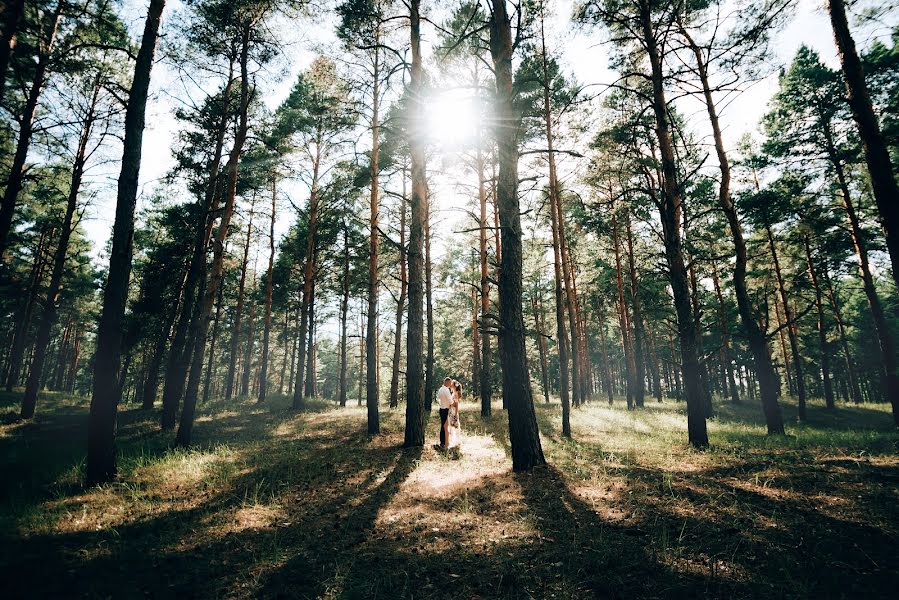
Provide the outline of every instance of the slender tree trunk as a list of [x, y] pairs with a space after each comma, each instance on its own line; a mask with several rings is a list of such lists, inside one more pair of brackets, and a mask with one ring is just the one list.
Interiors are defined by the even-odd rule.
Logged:
[[480, 344], [478, 328], [478, 311], [479, 307], [478, 290], [477, 286], [472, 286], [470, 298], [471, 300], [471, 332], [472, 354], [472, 377], [471, 375], [472, 386], [471, 393], [475, 396], [479, 396], [479, 385], [482, 369], [480, 361]]
[[224, 246], [234, 209], [238, 176], [239, 163], [248, 130], [248, 116], [250, 101], [250, 85], [248, 66], [248, 59], [250, 40], [250, 23], [245, 23], [242, 28], [240, 67], [241, 74], [239, 122], [235, 135], [233, 144], [225, 170], [228, 176], [225, 201], [218, 229], [215, 236], [213, 260], [207, 283], [203, 291], [202, 306], [196, 324], [196, 333], [193, 337], [194, 348], [192, 362], [176, 439], [178, 445], [184, 447], [190, 445], [200, 379], [205, 353], [206, 336], [208, 330], [212, 307], [218, 288], [221, 284], [224, 264]]
[[624, 215], [626, 235], [626, 242], [630, 287], [631, 307], [632, 313], [634, 374], [635, 382], [634, 399], [636, 407], [641, 408], [645, 405], [645, 368], [644, 329], [639, 294], [638, 279], [633, 244], [633, 233], [630, 218], [629, 210], [626, 210]]
[[403, 178], [403, 188], [404, 192], [400, 201], [400, 247], [399, 251], [400, 271], [400, 290], [395, 317], [396, 324], [394, 338], [394, 347], [393, 351], [389, 400], [389, 405], [392, 409], [398, 406], [399, 386], [402, 332], [402, 324], [408, 284], [405, 249], [406, 239], [406, 214], [405, 173], [404, 169]]
[[182, 310], [187, 308], [188, 299], [183, 297], [186, 277], [186, 270], [182, 270], [174, 292], [175, 305], [165, 312], [162, 326], [155, 343], [149, 362], [142, 395], [142, 410], [149, 410], [153, 408], [158, 394], [159, 380], [159, 375], [163, 357], [178, 311], [179, 298], [184, 307]]
[[[253, 370], [253, 362], [255, 339], [255, 312], [256, 304], [251, 297], [248, 316], [248, 325], [247, 338], [244, 350], [243, 363], [243, 369], [241, 381], [240, 393], [241, 397], [250, 397], [250, 382], [252, 378]], [[254, 288], [256, 284], [255, 279], [252, 283]]]
[[541, 381], [544, 398], [545, 403], [550, 403], [549, 391], [548, 370], [546, 352], [546, 343], [544, 337], [543, 325], [535, 291], [535, 295], [532, 298], [532, 309], [534, 314], [535, 330], [537, 344], [538, 348], [541, 371]]
[[[869, 172], [873, 194], [879, 211], [893, 268], [894, 283], [899, 287], [899, 192], [888, 150], [869, 95], [862, 66], [848, 24], [843, 0], [828, 0], [827, 5], [848, 94], [848, 101], [857, 125]], [[899, 400], [894, 393], [898, 391], [893, 386], [897, 375], [895, 370], [889, 374], [890, 397], [895, 422], [899, 426]]]
[[784, 332], [784, 322], [781, 315], [779, 295], [775, 294], [774, 299], [774, 307], [782, 358], [784, 366], [784, 374], [787, 385], [787, 390], [789, 395], [795, 395], [794, 381], [790, 365], [790, 359], [788, 354], [786, 338]]
[[[434, 394], [434, 362], [435, 344], [433, 310], [432, 279], [431, 242], [430, 202], [426, 208], [425, 233], [425, 285], [426, 307], [427, 345], [425, 372], [425, 415], [430, 415]], [[488, 365], [482, 362], [482, 369], [486, 369]]]
[[712, 265], [712, 280], [718, 303], [718, 315], [719, 329], [722, 341], [720, 352], [720, 358], [724, 372], [724, 380], [730, 393], [732, 404], [740, 404], [739, 394], [734, 376], [732, 356], [731, 357], [730, 336], [727, 320], [726, 307], [718, 276], [717, 265], [713, 260]]
[[59, 0], [48, 24], [46, 38], [39, 42], [38, 55], [31, 84], [19, 122], [19, 133], [15, 151], [8, 175], [0, 209], [0, 261], [6, 251], [18, 197], [24, 182], [27, 157], [33, 133], [34, 121], [40, 96], [47, 79], [47, 71], [65, 2]]
[[651, 67], [652, 101], [663, 175], [663, 199], [660, 212], [665, 249], [674, 300], [681, 354], [688, 415], [688, 437], [692, 446], [702, 448], [708, 446], [708, 442], [698, 350], [699, 340], [690, 304], [690, 295], [681, 237], [682, 197], [681, 187], [678, 181], [674, 150], [671, 140], [667, 114], [668, 108], [663, 85], [662, 62], [654, 32], [649, 0], [640, 0], [640, 9], [644, 42]]
[[[480, 288], [479, 292], [480, 300], [480, 324], [486, 328], [490, 306], [489, 269], [487, 247], [487, 194], [485, 176], [485, 162], [481, 126], [482, 122], [480, 88], [480, 78], [476, 75], [477, 94], [476, 98], [478, 110], [475, 142], [477, 151], [476, 166], [478, 181], [478, 192], [480, 213], [479, 218]], [[480, 377], [478, 386], [481, 403], [481, 417], [491, 417], [492, 407], [492, 380], [490, 371], [491, 361], [490, 336], [485, 330], [480, 337]], [[427, 393], [431, 395], [432, 391], [428, 389]]]
[[748, 257], [745, 241], [738, 215], [730, 194], [730, 164], [725, 150], [716, 107], [709, 83], [706, 64], [702, 53], [696, 44], [687, 35], [687, 39], [697, 59], [697, 67], [701, 82], [707, 110], [713, 133], [713, 138], [721, 175], [719, 190], [719, 204], [727, 219], [735, 249], [735, 260], [733, 280], [738, 309], [758, 377], [763, 411], [769, 435], [782, 435], [784, 431], [782, 411], [778, 400], [779, 392], [770, 349], [766, 335], [759, 325], [759, 319], [749, 295], [746, 280]]
[[[368, 309], [366, 333], [366, 387], [367, 429], [369, 434], [376, 434], [380, 432], [377, 348], [378, 294], [379, 290], [378, 263], [379, 236], [378, 232], [379, 210], [379, 107], [380, 103], [379, 90], [379, 52], [376, 47], [374, 56], [372, 95], [372, 117], [371, 121], [372, 141], [370, 172], [371, 185], [370, 192], [369, 274], [368, 289]], [[376, 44], [380, 42], [379, 29], [375, 37]]]
[[359, 374], [357, 402], [357, 406], [361, 406], [363, 397], [363, 389], [367, 381], [366, 376], [366, 357], [365, 355], [367, 346], [366, 333], [367, 325], [360, 305], [360, 336]]
[[[552, 180], [550, 186], [550, 204], [553, 251], [554, 285], [556, 327], [559, 358], [559, 369], [560, 399], [562, 407], [562, 428], [563, 436], [570, 437], [570, 413], [569, 340], [565, 318], [566, 300], [563, 290], [564, 283], [563, 279], [559, 215], [556, 209], [555, 200], [556, 195], [554, 186], [555, 170], [553, 161], [550, 170], [550, 176]], [[547, 92], [544, 88], [544, 111], [548, 110]]]
[[798, 418], [801, 422], [806, 420], [806, 391], [804, 377], [804, 370], [798, 344], [798, 329], [789, 303], [774, 239], [770, 224], [766, 222], [765, 227], [773, 260], [774, 270], [781, 298], [786, 324], [786, 328], [795, 371], [798, 400]]
[[343, 226], [343, 257], [341, 289], [340, 318], [340, 345], [338, 387], [338, 402], [341, 407], [345, 407], [347, 400], [347, 352], [348, 330], [349, 286], [349, 275], [350, 255], [348, 225], [344, 217]]
[[818, 279], [810, 247], [809, 235], [806, 233], [803, 237], [803, 242], [806, 255], [809, 277], [815, 292], [815, 301], [817, 313], [817, 327], [819, 336], [820, 356], [820, 364], [826, 407], [832, 410], [835, 406], [833, 388], [830, 376], [830, 353], [827, 338], [827, 325], [825, 319], [823, 305], [823, 294]]
[[601, 366], [603, 378], [603, 386], [606, 393], [609, 406], [613, 404], [613, 388], [610, 370], [608, 352], [608, 344], [605, 325], [606, 321], [605, 316], [604, 305], [600, 302], [598, 318], [600, 334], [601, 354]]
[[[229, 354], [229, 360], [224, 398], [228, 402], [232, 397], [234, 392], [237, 364], [240, 342], [245, 289], [252, 229], [253, 211], [254, 205], [250, 211], [250, 217], [247, 224], [243, 255], [242, 257], [237, 299], [232, 327]], [[252, 202], [255, 203], [255, 195]]]
[[[315, 365], [316, 351], [316, 343], [315, 298], [316, 286], [313, 274], [313, 282], [310, 290], [308, 314], [307, 318], [308, 326], [306, 353], [305, 377], [303, 381], [303, 394], [304, 398], [312, 398], [316, 396], [316, 385], [317, 375]], [[315, 251], [316, 256], [313, 260], [317, 263], [317, 251]], [[299, 369], [303, 369], [302, 363]]]
[[629, 320], [624, 295], [624, 288], [620, 255], [620, 244], [617, 214], [613, 207], [611, 213], [612, 223], [611, 221], [616, 274], [618, 318], [622, 341], [622, 348], [625, 365], [625, 373], [626, 402], [628, 410], [634, 409], [634, 399], [636, 384], [636, 365], [631, 343], [631, 336]]
[[[266, 276], [266, 283], [264, 317], [263, 344], [259, 378], [257, 402], [264, 402], [268, 393], [268, 378], [270, 358], [270, 339], [272, 318], [273, 268], [275, 253], [275, 235], [277, 188], [277, 180], [273, 174], [272, 181], [272, 198], [269, 234], [269, 255]], [[344, 272], [344, 285], [346, 285], [347, 273]]]
[[191, 364], [193, 344], [188, 336], [200, 305], [206, 270], [207, 249], [213, 230], [214, 219], [220, 200], [222, 178], [220, 172], [224, 148], [224, 141], [231, 115], [230, 101], [233, 82], [233, 66], [229, 66], [229, 79], [224, 88], [221, 115], [216, 134], [216, 142], [209, 165], [207, 183], [194, 236], [192, 253], [185, 284], [184, 298], [166, 364], [162, 404], [161, 425], [162, 430], [174, 429], [177, 419], [177, 411], [183, 395], [187, 372]]
[[[413, 133], [409, 140], [411, 167], [410, 225], [408, 255], [408, 320], [406, 384], [406, 414], [404, 440], [404, 447], [418, 447], [424, 445], [425, 420], [424, 409], [423, 320], [423, 248], [425, 223], [428, 213], [428, 192], [426, 174], [426, 154], [423, 139]], [[409, 92], [412, 100], [411, 107], [413, 123], [421, 123], [424, 115], [421, 95], [424, 89], [422, 60], [420, 46], [420, 0], [410, 0], [410, 27], [411, 59]]]
[[508, 411], [509, 435], [514, 471], [527, 471], [546, 462], [542, 451], [529, 378], [522, 307], [522, 233], [518, 192], [519, 130], [521, 120], [516, 108], [512, 73], [513, 45], [510, 19], [504, 2], [493, 3], [490, 25], [490, 47], [496, 82], [496, 114], [499, 125], [496, 130], [499, 169], [495, 196], [499, 214], [501, 234], [501, 252], [499, 279], [499, 327], [501, 340], [499, 347], [503, 373], [503, 399]]

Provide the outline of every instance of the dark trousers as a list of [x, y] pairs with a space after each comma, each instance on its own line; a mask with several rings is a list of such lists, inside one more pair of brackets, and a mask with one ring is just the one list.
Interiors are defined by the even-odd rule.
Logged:
[[448, 418], [449, 408], [445, 409], [441, 408], [439, 411], [440, 420], [441, 424], [440, 433], [439, 437], [441, 446], [446, 446], [445, 431], [445, 425]]

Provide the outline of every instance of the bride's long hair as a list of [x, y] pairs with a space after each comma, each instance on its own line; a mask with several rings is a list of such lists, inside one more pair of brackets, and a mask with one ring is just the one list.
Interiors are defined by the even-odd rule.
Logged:
[[456, 391], [461, 400], [463, 387], [461, 383], [457, 381], [453, 381], [455, 393]]

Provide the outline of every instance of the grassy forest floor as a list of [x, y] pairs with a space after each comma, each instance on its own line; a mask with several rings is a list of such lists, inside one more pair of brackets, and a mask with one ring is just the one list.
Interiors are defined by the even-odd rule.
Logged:
[[[403, 411], [382, 411], [382, 436], [367, 436], [363, 409], [316, 404], [303, 413], [290, 412], [286, 398], [261, 406], [248, 402], [204, 407], [195, 429], [195, 449], [171, 450], [173, 435], [158, 432], [155, 413], [124, 409], [119, 422], [120, 479], [116, 484], [86, 489], [82, 486], [88, 400], [44, 394], [34, 422], [0, 424], [0, 574], [5, 598], [72, 597], [458, 598], [889, 597], [899, 588], [899, 443], [887, 406], [841, 407], [833, 413], [811, 405], [807, 424], [790, 426], [788, 438], [767, 438], [757, 405], [724, 406], [709, 424], [712, 449], [701, 453], [687, 448], [683, 404], [668, 402], [633, 412], [595, 402], [572, 412], [573, 441], [559, 438], [559, 405], [539, 405], [538, 414], [549, 467], [526, 475], [511, 473], [505, 413], [495, 404], [493, 419], [482, 421], [474, 404], [463, 406], [464, 448], [458, 461], [433, 451], [437, 409], [430, 417], [428, 446], [418, 450], [401, 450]], [[0, 412], [14, 412], [19, 395], [0, 395]]]

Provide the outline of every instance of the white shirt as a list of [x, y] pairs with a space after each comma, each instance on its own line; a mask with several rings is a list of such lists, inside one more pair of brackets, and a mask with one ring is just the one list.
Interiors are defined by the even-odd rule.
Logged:
[[452, 391], [445, 385], [438, 389], [437, 398], [438, 402], [441, 409], [447, 409], [451, 407], [452, 401]]

